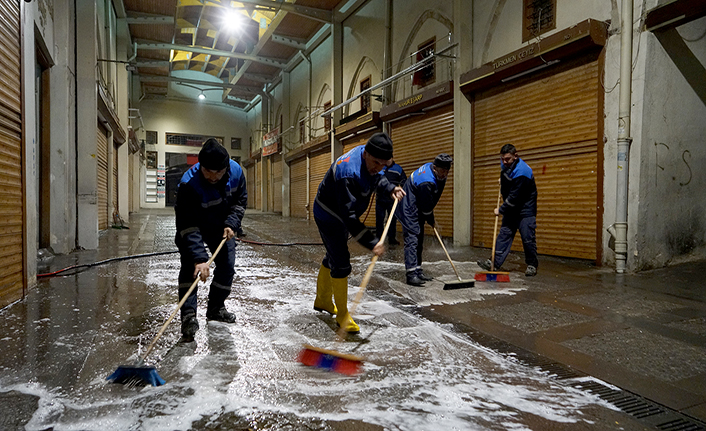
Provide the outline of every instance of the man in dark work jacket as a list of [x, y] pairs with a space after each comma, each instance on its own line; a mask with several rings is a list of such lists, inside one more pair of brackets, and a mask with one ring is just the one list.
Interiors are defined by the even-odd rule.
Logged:
[[[388, 194], [378, 194], [376, 201], [376, 234], [380, 236], [385, 226], [386, 216], [393, 217], [387, 236], [388, 243], [391, 245], [398, 245], [399, 243], [396, 239], [396, 216], [391, 211], [394, 201]], [[392, 160], [390, 162], [383, 172], [390, 183], [396, 186], [402, 186], [407, 178], [403, 168]]]
[[[204, 144], [199, 154], [198, 162], [183, 175], [178, 189], [175, 207], [177, 232], [175, 241], [180, 253], [181, 267], [178, 278], [179, 286], [179, 301], [184, 296], [197, 276], [204, 282], [209, 277], [210, 269], [207, 263], [209, 256], [206, 250], [206, 246], [214, 252], [224, 237], [228, 239], [214, 260], [216, 267], [210, 287], [206, 317], [209, 320], [231, 323], [235, 323], [235, 315], [226, 309], [225, 300], [230, 294], [234, 275], [235, 241], [233, 237], [240, 227], [247, 203], [247, 193], [246, 182], [242, 169], [239, 164], [231, 160], [227, 151], [217, 140], [210, 138]], [[191, 293], [181, 309], [182, 333], [185, 341], [192, 340], [199, 327], [196, 315], [198, 286]]]
[[414, 286], [422, 286], [424, 282], [433, 279], [424, 273], [421, 268], [425, 222], [434, 228], [436, 224], [433, 210], [441, 197], [451, 167], [452, 159], [450, 155], [443, 153], [435, 157], [434, 161], [423, 165], [413, 172], [405, 183], [404, 190], [406, 194], [396, 212], [403, 229], [404, 241], [404, 253], [407, 284]]
[[321, 264], [317, 280], [317, 291], [314, 308], [319, 311], [325, 311], [336, 316], [337, 323], [351, 333], [359, 333], [359, 327], [348, 314], [347, 302], [348, 286], [348, 276], [351, 272], [350, 255], [347, 242], [349, 234], [362, 245], [378, 256], [384, 254], [385, 248], [382, 244], [377, 244], [380, 240], [358, 219], [368, 207], [372, 193], [376, 188], [378, 194], [386, 194], [398, 200], [405, 195], [401, 188], [390, 184], [381, 172], [393, 155], [391, 139], [385, 133], [379, 133], [372, 136], [365, 145], [360, 145], [337, 159], [328, 170], [319, 186], [313, 208], [314, 217], [326, 250], [326, 254]]
[[[523, 245], [527, 267], [525, 276], [533, 276], [537, 274], [538, 263], [536, 239], [537, 189], [532, 170], [519, 156], [515, 147], [511, 144], [506, 144], [501, 149], [501, 191], [503, 202], [500, 207], [494, 209], [495, 216], [503, 215], [502, 224], [496, 242], [496, 250], [494, 258], [494, 269], [499, 270], [510, 251], [515, 234], [519, 230]], [[478, 261], [479, 266], [486, 270], [491, 270], [491, 262], [489, 259], [484, 261]]]

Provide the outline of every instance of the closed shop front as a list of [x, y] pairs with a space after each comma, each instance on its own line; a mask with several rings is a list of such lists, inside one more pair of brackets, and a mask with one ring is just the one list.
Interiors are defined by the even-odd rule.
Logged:
[[309, 199], [310, 205], [309, 214], [312, 219], [313, 217], [313, 204], [318, 191], [318, 187], [322, 180], [325, 174], [331, 166], [331, 161], [330, 148], [325, 148], [310, 154], [310, 177], [309, 181], [310, 185], [309, 192]]
[[109, 188], [108, 179], [109, 174], [108, 155], [108, 131], [104, 128], [102, 124], [98, 123], [97, 130], [97, 151], [96, 155], [97, 183], [97, 202], [98, 230], [104, 230], [108, 228], [108, 192]]
[[25, 268], [24, 249], [24, 201], [22, 167], [24, 162], [22, 156], [22, 124], [20, 38], [20, 10], [19, 1], [3, 2], [4, 7], [0, 9], [0, 30], [4, 36], [0, 39], [0, 90], [0, 166], [0, 180], [2, 184], [0, 188], [0, 257], [0, 308], [22, 297], [26, 283], [24, 279]]
[[[390, 133], [393, 144], [395, 162], [403, 168], [408, 178], [419, 167], [434, 160], [435, 156], [441, 153], [453, 155], [454, 137], [454, 118], [451, 87], [452, 83], [448, 82], [425, 91], [408, 99], [386, 107], [382, 110], [381, 117], [390, 123]], [[435, 220], [441, 236], [453, 237], [453, 206], [454, 170], [452, 165], [442, 196], [434, 210]], [[428, 235], [434, 235], [432, 228], [426, 224], [424, 232]]]
[[262, 159], [256, 159], [255, 166], [255, 195], [253, 199], [255, 204], [255, 208], [259, 210], [262, 209], [262, 170], [263, 166]]
[[[494, 220], [492, 210], [496, 206], [499, 191], [500, 149], [504, 144], [511, 143], [517, 147], [519, 155], [533, 170], [538, 191], [537, 238], [538, 253], [543, 254], [594, 260], [598, 258], [600, 214], [602, 163], [602, 128], [602, 90], [599, 79], [601, 69], [598, 49], [555, 60], [552, 65], [544, 70], [482, 88], [473, 93], [473, 202], [472, 245], [483, 247], [492, 247]], [[519, 238], [513, 243], [513, 250], [522, 251], [522, 244]]]
[[255, 187], [256, 183], [255, 178], [255, 169], [256, 169], [254, 161], [251, 159], [247, 159], [243, 164], [246, 170], [245, 174], [246, 176], [246, 180], [248, 197], [247, 208], [255, 208], [255, 204], [256, 194]]
[[271, 191], [269, 194], [271, 197], [271, 201], [269, 207], [275, 212], [282, 213], [282, 158], [281, 154], [276, 154], [271, 156], [271, 166], [270, 179]]
[[308, 197], [307, 192], [307, 158], [305, 154], [304, 157], [301, 157], [291, 162], [290, 167], [290, 213], [292, 217], [307, 218], [307, 212]]

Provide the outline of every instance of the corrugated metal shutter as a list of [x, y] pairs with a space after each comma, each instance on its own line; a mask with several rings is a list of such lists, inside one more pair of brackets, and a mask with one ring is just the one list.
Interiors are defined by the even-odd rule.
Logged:
[[134, 206], [133, 202], [134, 194], [134, 155], [130, 154], [128, 156], [128, 175], [129, 179], [128, 188], [128, 212], [130, 213], [134, 212]]
[[22, 160], [22, 114], [21, 95], [20, 26], [19, 22], [20, 10], [18, 1], [3, 1], [0, 7], [0, 79], [0, 294], [0, 308], [22, 297], [25, 284], [24, 277], [24, 261], [23, 236], [24, 228]]
[[292, 217], [300, 217], [305, 218], [307, 215], [307, 211], [306, 206], [308, 201], [307, 196], [307, 181], [306, 156], [292, 161], [290, 165], [290, 212]]
[[262, 159], [258, 159], [255, 164], [255, 200], [254, 198], [255, 204], [255, 209], [262, 209], [262, 174], [261, 176], [262, 168]]
[[255, 189], [255, 165], [252, 165], [246, 169], [246, 181], [247, 185], [248, 199], [247, 208], [255, 208], [255, 196], [256, 198]]
[[272, 207], [274, 212], [282, 212], [282, 158], [280, 154], [275, 155], [271, 156], [272, 164], [272, 172], [271, 177], [272, 191], [273, 203]]
[[309, 217], [313, 219], [313, 204], [320, 184], [331, 165], [331, 157], [330, 148], [326, 148], [326, 149], [310, 154], [310, 177], [309, 181], [310, 185], [309, 190]]
[[113, 166], [112, 173], [113, 175], [112, 194], [113, 207], [116, 212], [118, 209], [118, 201], [119, 203], [118, 194], [118, 146], [113, 146]]
[[[500, 165], [499, 151], [503, 144], [512, 143], [517, 147], [520, 157], [533, 168], [538, 191], [537, 244], [539, 253], [544, 254], [589, 259], [596, 259], [597, 236], [598, 126], [598, 63], [593, 57], [569, 63], [556, 70], [544, 72], [535, 77], [475, 94], [473, 138], [474, 147], [473, 246], [492, 247], [494, 218], [491, 212], [497, 202]], [[518, 235], [511, 249], [521, 251], [522, 245]]]
[[108, 147], [107, 132], [102, 125], [98, 122], [97, 131], [97, 180], [98, 226], [99, 230], [104, 230], [108, 228]]
[[[425, 164], [433, 161], [437, 154], [446, 153], [453, 156], [454, 122], [453, 105], [451, 104], [430, 111], [423, 115], [414, 115], [409, 118], [391, 123], [391, 137], [393, 144], [395, 160], [404, 170], [408, 178], [414, 170]], [[453, 166], [448, 177], [444, 191], [434, 211], [437, 228], [440, 228], [440, 236], [453, 237], [453, 206], [454, 172]], [[424, 232], [429, 235], [434, 235], [433, 230], [427, 225]]]

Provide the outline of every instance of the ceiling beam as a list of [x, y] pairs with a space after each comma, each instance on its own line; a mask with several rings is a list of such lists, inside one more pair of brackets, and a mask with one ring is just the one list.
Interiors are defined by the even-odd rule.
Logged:
[[132, 12], [128, 12], [127, 15], [126, 20], [128, 24], [143, 24], [147, 25], [162, 24], [174, 24], [175, 21], [174, 16], [170, 16], [153, 14], [148, 14]]
[[242, 91], [257, 94], [263, 93], [262, 89], [258, 87], [247, 86], [243, 85], [237, 85], [221, 82], [208, 81], [191, 79], [174, 77], [172, 76], [146, 75], [139, 75], [141, 82], [151, 83], [162, 82], [172, 82], [190, 84], [213, 88], [219, 88]]
[[306, 50], [306, 41], [303, 41], [288, 37], [281, 36], [273, 34], [271, 40], [280, 44], [288, 46], [295, 48], [299, 50]]
[[215, 55], [225, 57], [242, 59], [250, 61], [257, 62], [280, 68], [284, 68], [287, 63], [279, 59], [264, 57], [260, 56], [214, 49], [160, 42], [142, 40], [137, 42], [137, 48], [147, 50], [177, 50], [204, 54], [209, 55]]
[[169, 67], [171, 63], [167, 60], [154, 60], [136, 59], [135, 66], [139, 68], [150, 68], [165, 67]]

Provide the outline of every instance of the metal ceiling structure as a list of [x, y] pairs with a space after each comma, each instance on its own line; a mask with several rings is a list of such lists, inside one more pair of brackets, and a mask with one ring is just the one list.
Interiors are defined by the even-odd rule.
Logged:
[[307, 55], [327, 36], [333, 22], [342, 22], [368, 0], [239, 0], [112, 0], [118, 17], [126, 22], [134, 52], [130, 61], [141, 84], [142, 97], [156, 98], [175, 97], [178, 86], [191, 91], [220, 89], [220, 102], [242, 109], [249, 107], [258, 96], [263, 94], [265, 86], [276, 81], [282, 70], [291, 70], [301, 59], [300, 52]]

